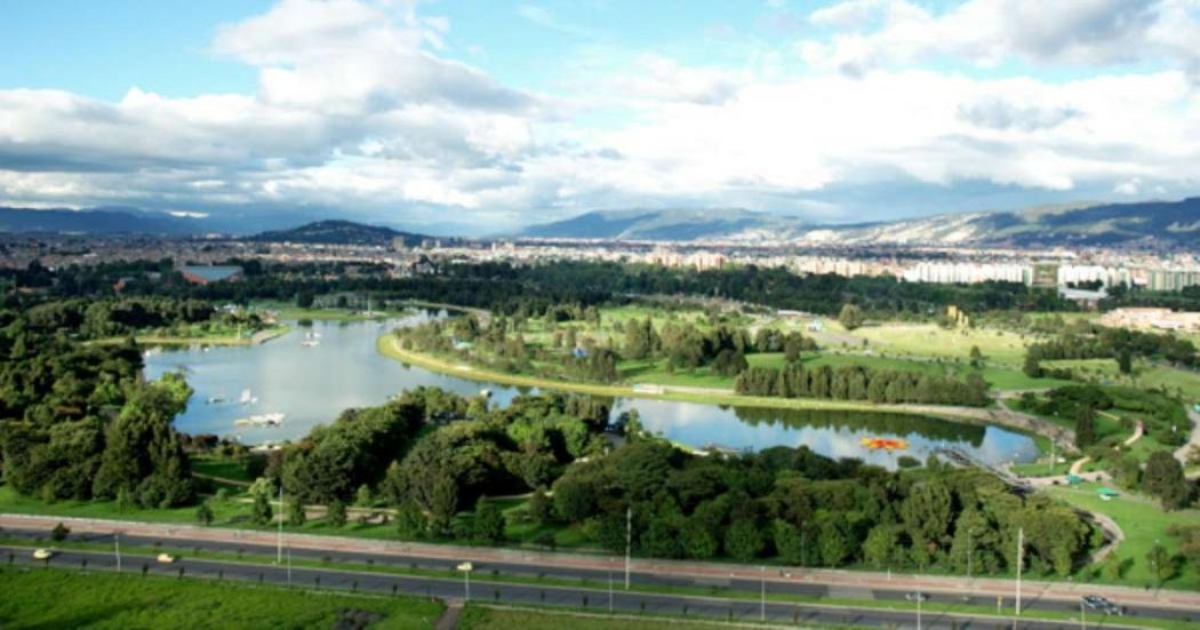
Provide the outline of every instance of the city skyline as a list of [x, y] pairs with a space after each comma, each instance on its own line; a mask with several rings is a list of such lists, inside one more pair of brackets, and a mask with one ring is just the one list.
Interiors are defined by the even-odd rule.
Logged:
[[1195, 195], [1200, 153], [1200, 57], [1188, 43], [1200, 40], [1200, 4], [1192, 0], [1129, 2], [1100, 0], [1057, 5], [989, 0], [925, 3], [891, 0], [731, 3], [467, 3], [285, 0], [281, 2], [208, 2], [197, 5], [30, 3], [12, 7], [0, 32], [6, 63], [0, 78], [0, 205], [27, 207], [132, 206], [194, 214], [297, 211], [411, 226], [492, 225], [496, 231], [556, 220], [600, 208], [736, 206], [835, 223], [1086, 200], [1116, 202]]

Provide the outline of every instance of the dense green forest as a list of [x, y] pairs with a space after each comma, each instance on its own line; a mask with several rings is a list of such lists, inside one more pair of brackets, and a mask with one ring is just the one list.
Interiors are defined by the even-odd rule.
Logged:
[[[1019, 283], [990, 282], [972, 285], [943, 285], [900, 282], [894, 278], [846, 277], [834, 275], [797, 276], [781, 268], [744, 267], [703, 271], [634, 264], [559, 261], [533, 266], [517, 266], [507, 263], [442, 264], [437, 274], [394, 279], [385, 265], [350, 265], [343, 263], [267, 264], [254, 260], [230, 260], [244, 267], [245, 279], [235, 283], [215, 283], [204, 286], [188, 285], [164, 261], [64, 268], [52, 272], [34, 263], [30, 269], [0, 273], [20, 286], [43, 287], [56, 296], [73, 297], [111, 290], [111, 283], [122, 277], [134, 278], [125, 291], [131, 294], [195, 297], [216, 302], [246, 303], [262, 299], [289, 301], [345, 292], [371, 293], [382, 299], [417, 299], [490, 309], [502, 314], [524, 313], [539, 317], [558, 305], [577, 303], [586, 306], [617, 302], [645, 295], [680, 295], [721, 298], [779, 308], [836, 316], [844, 303], [855, 303], [871, 316], [936, 316], [950, 303], [972, 313], [1000, 310], [1033, 311], [1075, 311], [1075, 304], [1060, 298], [1054, 290], [1027, 287]], [[162, 274], [154, 281], [150, 274]]]
[[[191, 500], [194, 492], [191, 476], [173, 420], [185, 407], [192, 391], [180, 375], [169, 375], [159, 382], [143, 382], [141, 352], [131, 341], [118, 345], [86, 345], [67, 338], [75, 314], [100, 312], [94, 305], [76, 304], [61, 308], [59, 304], [44, 304], [22, 312], [0, 311], [0, 356], [7, 358], [0, 366], [0, 439], [5, 481], [22, 494], [38, 496], [47, 500], [105, 498], [151, 506], [177, 505]], [[126, 309], [102, 307], [111, 320], [82, 319], [77, 325], [99, 335], [125, 325]], [[177, 317], [188, 317], [189, 308], [170, 310]]]

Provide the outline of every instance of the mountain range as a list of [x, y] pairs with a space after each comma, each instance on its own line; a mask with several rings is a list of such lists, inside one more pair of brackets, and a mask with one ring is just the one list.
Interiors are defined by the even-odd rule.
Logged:
[[1058, 246], [1062, 245], [1200, 249], [1200, 197], [1178, 201], [1119, 204], [1083, 204], [1039, 207], [1016, 211], [952, 214], [887, 222], [828, 225], [816, 225], [802, 219], [733, 208], [705, 209], [643, 209], [589, 212], [567, 220], [530, 227], [518, 234], [521, 238], [730, 242], [752, 244], [839, 245], [942, 245], [1005, 247]]
[[[710, 242], [804, 246], [837, 245], [881, 246], [944, 245], [991, 247], [1099, 246], [1150, 249], [1200, 250], [1200, 196], [1176, 201], [1156, 201], [1120, 204], [1081, 204], [1037, 207], [1014, 211], [960, 213], [885, 222], [850, 224], [815, 224], [801, 218], [736, 208], [684, 208], [593, 211], [558, 222], [532, 226], [512, 235], [518, 238]], [[430, 236], [338, 219], [312, 222], [312, 218], [298, 212], [247, 212], [241, 215], [195, 216], [117, 207], [82, 210], [59, 209], [39, 210], [0, 207], [0, 232], [47, 232], [89, 234], [129, 233], [180, 236], [214, 233], [242, 235], [253, 241], [380, 245], [389, 246], [400, 237], [408, 247], [418, 244]]]

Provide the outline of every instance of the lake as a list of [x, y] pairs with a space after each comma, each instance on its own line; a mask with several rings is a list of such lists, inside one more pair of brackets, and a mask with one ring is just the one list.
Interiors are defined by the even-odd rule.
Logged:
[[[345, 408], [377, 405], [406, 389], [422, 386], [437, 387], [463, 395], [475, 395], [485, 388], [491, 390], [495, 404], [506, 405], [515, 396], [531, 390], [506, 385], [483, 383], [435, 373], [384, 357], [376, 351], [376, 338], [395, 327], [420, 323], [438, 315], [424, 313], [388, 322], [315, 322], [311, 328], [294, 326], [290, 332], [263, 345], [148, 351], [146, 358], [146, 378], [156, 379], [166, 372], [182, 370], [195, 392], [185, 413], [176, 420], [177, 429], [193, 434], [210, 433], [252, 444], [301, 438], [316, 424], [332, 422]], [[712, 445], [741, 450], [805, 445], [820, 454], [836, 458], [852, 457], [893, 469], [900, 453], [924, 459], [937, 447], [954, 447], [988, 463], [1033, 461], [1039, 451], [1031, 438], [999, 427], [964, 424], [924, 416], [854, 412], [744, 408], [648, 399], [617, 399], [613, 414], [637, 408], [645, 428], [670, 440], [696, 447]], [[871, 437], [907, 439], [909, 449], [892, 453], [865, 449], [860, 440]], [[280, 427], [235, 426], [237, 419], [278, 413], [286, 416]], [[241, 403], [245, 391], [253, 402]]]

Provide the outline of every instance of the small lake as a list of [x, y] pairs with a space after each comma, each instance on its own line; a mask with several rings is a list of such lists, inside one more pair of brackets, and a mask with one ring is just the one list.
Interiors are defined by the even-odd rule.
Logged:
[[[252, 444], [302, 438], [315, 424], [330, 423], [345, 408], [378, 405], [404, 390], [421, 386], [437, 387], [463, 395], [475, 395], [485, 388], [492, 391], [495, 404], [506, 405], [514, 396], [531, 391], [527, 388], [477, 382], [431, 372], [384, 357], [376, 351], [376, 338], [397, 326], [412, 325], [438, 316], [425, 313], [387, 322], [314, 322], [312, 327], [293, 326], [291, 332], [259, 346], [219, 347], [150, 351], [146, 357], [146, 378], [155, 379], [167, 372], [182, 370], [195, 392], [185, 413], [176, 420], [177, 429], [193, 434], [210, 433]], [[921, 416], [854, 412], [744, 408], [648, 399], [617, 399], [613, 414], [637, 408], [645, 428], [670, 440], [697, 447], [716, 445], [727, 448], [756, 450], [774, 446], [807, 446], [816, 452], [833, 458], [851, 457], [892, 468], [901, 453], [924, 459], [937, 447], [953, 447], [991, 463], [1032, 461], [1038, 454], [1032, 438], [997, 427], [964, 424]], [[892, 453], [865, 449], [860, 442], [867, 437], [907, 439], [909, 449]], [[282, 427], [236, 426], [238, 418], [284, 413]]]

